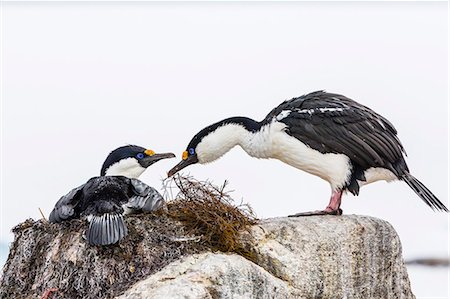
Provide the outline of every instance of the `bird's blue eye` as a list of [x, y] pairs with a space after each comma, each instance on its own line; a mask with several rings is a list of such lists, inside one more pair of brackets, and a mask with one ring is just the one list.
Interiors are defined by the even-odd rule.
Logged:
[[143, 153], [139, 153], [136, 155], [137, 159], [141, 159], [144, 158], [144, 154]]
[[190, 155], [194, 155], [195, 153], [195, 152], [194, 148], [189, 148], [188, 152], [189, 152]]

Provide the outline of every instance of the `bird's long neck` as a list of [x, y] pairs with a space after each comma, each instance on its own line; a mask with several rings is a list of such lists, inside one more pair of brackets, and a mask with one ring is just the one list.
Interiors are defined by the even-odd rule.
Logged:
[[211, 126], [207, 129], [212, 131], [212, 133], [203, 138], [197, 149], [198, 158], [201, 163], [206, 163], [211, 162], [219, 158], [234, 147], [234, 146], [239, 145], [251, 156], [259, 158], [266, 158], [270, 157], [270, 149], [268, 148], [270, 144], [267, 127], [252, 119], [244, 117], [233, 117], [221, 121]]

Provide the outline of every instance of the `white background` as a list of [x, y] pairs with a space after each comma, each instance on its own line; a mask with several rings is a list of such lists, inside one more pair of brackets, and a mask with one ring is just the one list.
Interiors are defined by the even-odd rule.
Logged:
[[[59, 197], [99, 173], [100, 167], [110, 150], [128, 143], [137, 144], [159, 152], [174, 151], [178, 159], [159, 162], [141, 177], [146, 182], [159, 188], [166, 171], [176, 163], [191, 137], [203, 127], [226, 117], [242, 115], [260, 120], [275, 106], [286, 99], [320, 89], [343, 94], [372, 108], [393, 122], [406, 149], [411, 172], [420, 179], [450, 208], [448, 193], [448, 26], [447, 3], [208, 3], [11, 3], [3, 3], [2, 21], [2, 101], [1, 114], [2, 132], [1, 239], [3, 243], [12, 242], [11, 227], [29, 217], [40, 219], [39, 208], [48, 214]], [[327, 182], [276, 161], [250, 159], [241, 149], [236, 148], [220, 160], [207, 166], [195, 165], [186, 170], [199, 179], [210, 179], [219, 184], [228, 178], [235, 198], [250, 203], [260, 218], [283, 216], [297, 212], [325, 208], [330, 192]], [[370, 215], [391, 222], [402, 239], [405, 258], [426, 257], [449, 257], [449, 216], [433, 212], [404, 184], [379, 182], [363, 188], [359, 197], [345, 196], [343, 203], [344, 214]], [[432, 297], [448, 298], [448, 269], [433, 270], [410, 267], [413, 290], [419, 298]]]

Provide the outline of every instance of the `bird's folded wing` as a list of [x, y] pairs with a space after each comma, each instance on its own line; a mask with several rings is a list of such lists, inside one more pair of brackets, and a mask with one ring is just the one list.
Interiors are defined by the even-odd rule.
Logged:
[[75, 217], [75, 208], [78, 204], [80, 200], [82, 195], [82, 190], [85, 184], [73, 189], [68, 193], [60, 198], [52, 211], [49, 216], [49, 222], [56, 223], [71, 219]]
[[147, 212], [154, 211], [158, 209], [163, 206], [164, 200], [160, 193], [155, 189], [149, 186], [141, 181], [137, 179], [130, 179], [131, 191], [132, 193], [128, 202], [124, 206], [129, 209], [136, 212], [141, 211]]

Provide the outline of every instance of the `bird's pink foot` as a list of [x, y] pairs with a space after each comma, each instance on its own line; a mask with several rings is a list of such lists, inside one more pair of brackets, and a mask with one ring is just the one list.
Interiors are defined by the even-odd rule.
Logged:
[[326, 215], [342, 215], [343, 211], [340, 209], [342, 194], [342, 190], [336, 190], [338, 191], [333, 191], [328, 205], [325, 209], [325, 210], [299, 213], [292, 215], [287, 216], [289, 217], [300, 217], [305, 216]]
[[327, 215], [342, 215], [343, 211], [339, 208], [336, 210], [328, 209], [328, 208], [324, 210], [320, 210], [308, 212], [295, 213], [297, 214], [290, 215], [287, 217], [299, 217], [308, 216]]

